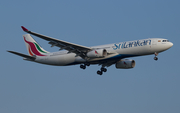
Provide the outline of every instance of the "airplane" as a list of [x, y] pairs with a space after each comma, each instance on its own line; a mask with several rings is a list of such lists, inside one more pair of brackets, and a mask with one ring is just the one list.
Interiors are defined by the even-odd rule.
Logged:
[[[29, 55], [28, 55], [13, 51], [7, 51], [9, 52], [19, 56], [24, 57], [24, 60], [30, 61], [43, 64], [58, 66], [64, 66], [75, 65], [80, 64], [80, 68], [84, 69], [88, 66], [97, 64], [101, 66], [100, 70], [98, 70], [96, 74], [101, 75], [108, 70], [107, 69], [106, 67], [108, 67], [114, 64], [117, 69], [130, 69], [135, 67], [135, 61], [131, 59], [124, 59], [130, 57], [134, 57], [153, 54], [155, 55], [154, 60], [158, 60], [158, 54], [172, 47], [173, 43], [166, 39], [160, 38], [152, 38], [123, 42], [110, 44], [97, 46], [89, 47], [83, 46], [57, 39], [43, 35], [30, 31], [26, 28], [22, 26], [21, 27], [27, 34], [23, 35], [23, 36]], [[31, 36], [32, 35], [33, 35], [48, 41], [51, 46], [52, 47], [56, 46], [60, 48], [58, 52], [49, 52], [43, 49]]]

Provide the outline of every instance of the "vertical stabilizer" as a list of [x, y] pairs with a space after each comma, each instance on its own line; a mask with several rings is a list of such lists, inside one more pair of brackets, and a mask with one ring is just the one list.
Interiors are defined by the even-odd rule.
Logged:
[[23, 37], [25, 42], [26, 48], [27, 46], [27, 50], [29, 54], [29, 55], [34, 56], [34, 55], [41, 56], [46, 56], [46, 53], [50, 53], [49, 52], [43, 49], [30, 35], [31, 34], [27, 34], [23, 35]]

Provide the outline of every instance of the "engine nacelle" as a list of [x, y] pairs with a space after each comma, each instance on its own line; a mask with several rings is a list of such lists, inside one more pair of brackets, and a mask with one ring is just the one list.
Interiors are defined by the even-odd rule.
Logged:
[[121, 69], [128, 69], [136, 67], [135, 66], [135, 61], [130, 59], [122, 59], [116, 63], [116, 68]]
[[93, 50], [87, 53], [87, 57], [92, 58], [98, 58], [107, 56], [107, 52], [106, 49], [96, 49], [98, 50]]

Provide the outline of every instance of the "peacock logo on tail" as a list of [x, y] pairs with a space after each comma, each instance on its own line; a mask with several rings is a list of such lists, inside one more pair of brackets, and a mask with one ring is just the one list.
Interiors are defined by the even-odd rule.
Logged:
[[35, 55], [40, 56], [47, 56], [42, 53], [49, 53], [47, 52], [40, 47], [36, 42], [31, 42], [26, 40], [25, 36], [23, 36], [24, 38], [25, 43], [26, 42], [27, 45], [28, 43], [27, 47], [28, 51], [31, 56]]

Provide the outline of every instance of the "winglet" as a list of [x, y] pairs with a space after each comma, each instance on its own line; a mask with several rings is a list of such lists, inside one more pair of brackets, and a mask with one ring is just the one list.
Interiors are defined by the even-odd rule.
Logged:
[[23, 26], [20, 27], [24, 30], [22, 31], [26, 31], [25, 32], [30, 31]]

